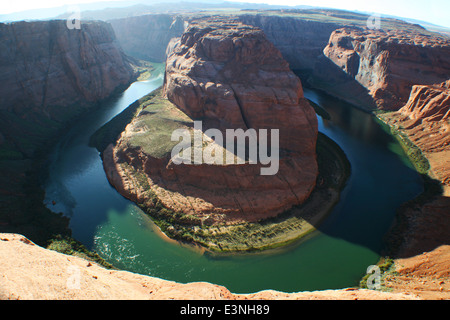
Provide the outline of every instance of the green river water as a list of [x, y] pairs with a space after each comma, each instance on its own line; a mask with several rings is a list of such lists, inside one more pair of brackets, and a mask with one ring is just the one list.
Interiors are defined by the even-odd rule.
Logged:
[[70, 225], [74, 237], [118, 268], [179, 282], [204, 281], [226, 286], [233, 293], [248, 293], [266, 289], [273, 289], [287, 292], [341, 288], [357, 285], [369, 265], [377, 263], [383, 243], [382, 238], [388, 229], [400, 204], [414, 197], [421, 192], [423, 187], [421, 178], [414, 170], [398, 144], [371, 116], [327, 95], [305, 88], [305, 96], [326, 109], [331, 116], [331, 120], [326, 121], [319, 117], [319, 130], [338, 143], [347, 155], [352, 167], [352, 173], [337, 205], [325, 221], [308, 237], [291, 246], [261, 254], [245, 254], [226, 256], [210, 256], [162, 238], [151, 220], [135, 205], [121, 196], [107, 181], [98, 151], [88, 146], [89, 137], [100, 127], [136, 100], [160, 86], [163, 80], [163, 65], [158, 65], [158, 71], [151, 80], [133, 83], [122, 95], [81, 119], [63, 136], [50, 157], [50, 172], [46, 186], [46, 205], [55, 212], [62, 212], [71, 218]]

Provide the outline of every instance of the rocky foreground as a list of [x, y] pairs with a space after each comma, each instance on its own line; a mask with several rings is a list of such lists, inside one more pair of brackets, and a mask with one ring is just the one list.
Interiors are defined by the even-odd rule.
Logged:
[[270, 290], [249, 294], [234, 294], [224, 287], [204, 282], [182, 284], [153, 277], [141, 275], [125, 271], [111, 270], [106, 269], [94, 263], [75, 256], [70, 256], [40, 247], [21, 235], [15, 234], [0, 234], [0, 256], [7, 257], [0, 265], [0, 300], [7, 300], [152, 300], [170, 299], [187, 300], [199, 299], [207, 300], [268, 299], [327, 300], [360, 300], [367, 299], [400, 300], [416, 300], [418, 296], [405, 293], [391, 293], [360, 289], [327, 290], [310, 292], [286, 293]]
[[450, 80], [445, 82], [432, 85], [414, 85], [410, 93], [407, 103], [400, 109], [397, 112], [379, 115], [379, 117], [385, 121], [391, 126], [402, 133], [417, 146], [428, 160], [430, 167], [430, 172], [431, 176], [442, 182], [445, 187], [444, 194], [450, 197], [450, 106]]

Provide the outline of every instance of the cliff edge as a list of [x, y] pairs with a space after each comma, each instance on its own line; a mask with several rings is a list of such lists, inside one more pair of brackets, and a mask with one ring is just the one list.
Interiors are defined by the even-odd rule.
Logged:
[[167, 300], [171, 299], [192, 300], [198, 299], [207, 300], [266, 299], [297, 299], [301, 300], [322, 299], [338, 300], [384, 299], [397, 300], [418, 299], [417, 296], [404, 293], [391, 293], [357, 289], [330, 290], [309, 292], [287, 293], [269, 290], [251, 294], [234, 294], [224, 287], [204, 282], [198, 282], [182, 284], [153, 277], [136, 274], [131, 272], [105, 269], [97, 264], [75, 256], [70, 256], [40, 247], [21, 235], [1, 233], [0, 238], [0, 255], [9, 257], [0, 266], [0, 300], [153, 300]]
[[[339, 89], [328, 88], [333, 92], [358, 106], [368, 109], [398, 110], [406, 103], [413, 85], [431, 85], [447, 80], [450, 73], [450, 41], [437, 35], [429, 35], [422, 33], [397, 30], [375, 30], [347, 27], [333, 31], [328, 43], [323, 52], [326, 59], [322, 59], [316, 66], [317, 76], [326, 82], [332, 83]], [[355, 99], [354, 95], [358, 95], [359, 100]], [[324, 73], [324, 69], [329, 71]]]

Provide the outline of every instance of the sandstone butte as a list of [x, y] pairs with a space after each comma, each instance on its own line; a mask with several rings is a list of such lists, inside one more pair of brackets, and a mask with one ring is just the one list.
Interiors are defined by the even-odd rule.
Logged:
[[413, 85], [407, 104], [395, 112], [377, 115], [378, 117], [394, 128], [398, 130], [417, 146], [428, 160], [430, 167], [428, 175], [441, 182], [443, 189], [443, 194], [432, 199], [421, 205], [408, 206], [401, 211], [401, 215], [408, 223], [408, 230], [403, 233], [402, 244], [397, 252], [396, 269], [398, 276], [389, 276], [387, 285], [395, 290], [404, 290], [414, 293], [420, 293], [427, 299], [449, 298], [449, 289], [445, 286], [450, 276], [450, 232], [450, 122], [450, 80], [442, 83], [433, 85]]
[[[142, 120], [151, 110], [141, 113], [129, 124], [114, 148], [109, 146], [103, 154], [104, 166], [109, 180], [124, 196], [141, 203], [149, 202], [130, 177], [129, 164], [137, 171], [144, 172], [152, 191], [165, 207], [182, 214], [200, 219], [203, 224], [231, 224], [258, 220], [274, 216], [306, 200], [314, 188], [318, 171], [315, 148], [318, 131], [317, 119], [313, 109], [304, 97], [300, 79], [294, 75], [279, 51], [267, 39], [260, 29], [237, 22], [213, 21], [192, 22], [178, 42], [172, 45], [173, 49], [167, 59], [163, 93], [176, 109], [168, 112], [173, 115], [183, 112], [179, 122], [192, 129], [192, 120], [203, 120], [203, 129], [216, 128], [224, 132], [226, 128], [257, 129], [279, 129], [280, 158], [279, 171], [274, 175], [260, 175], [261, 164], [229, 164], [225, 165], [211, 164], [174, 164], [170, 155], [170, 150], [158, 156], [146, 151], [145, 145], [130, 147], [130, 141], [143, 133]], [[152, 143], [150, 136], [146, 143]]]

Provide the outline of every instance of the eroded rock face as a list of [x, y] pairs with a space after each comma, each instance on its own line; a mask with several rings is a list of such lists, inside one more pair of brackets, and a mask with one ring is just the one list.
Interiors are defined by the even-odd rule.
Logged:
[[[168, 104], [181, 111], [192, 120], [202, 120], [205, 128], [217, 128], [223, 132], [227, 129], [279, 129], [280, 157], [278, 170], [275, 175], [261, 175], [262, 164], [237, 163], [233, 164], [175, 164], [170, 155], [157, 156], [143, 147], [130, 147], [138, 134], [144, 142], [142, 129], [144, 121], [152, 121], [151, 104], [135, 118], [122, 135], [115, 148], [109, 147], [104, 153], [104, 165], [109, 179], [123, 195], [140, 203], [148, 203], [148, 195], [140, 186], [132, 171], [144, 172], [151, 189], [164, 206], [182, 214], [193, 216], [208, 224], [228, 224], [259, 220], [274, 216], [306, 200], [314, 188], [318, 172], [315, 147], [317, 136], [317, 119], [313, 109], [303, 97], [301, 82], [290, 70], [288, 65], [279, 52], [266, 38], [260, 29], [238, 23], [226, 23], [222, 21], [204, 21], [190, 25], [167, 59], [164, 92], [167, 97], [165, 113], [171, 116], [159, 121], [171, 121], [175, 113]], [[150, 136], [146, 143], [151, 144], [154, 136]], [[193, 125], [184, 120], [188, 127]]]
[[[291, 70], [304, 71], [313, 69], [318, 56], [321, 55], [324, 48], [327, 44], [331, 33], [343, 25], [324, 19], [321, 21], [313, 21], [306, 19], [288, 16], [282, 16], [258, 14], [243, 14], [235, 18], [240, 22], [257, 27], [263, 30], [268, 39], [279, 49], [283, 56], [289, 63]], [[308, 11], [311, 15], [318, 14], [325, 14], [312, 11]]]
[[229, 128], [280, 129], [280, 148], [311, 156], [315, 152], [315, 144], [317, 133], [317, 121], [314, 111], [304, 98], [300, 79], [292, 73], [287, 62], [283, 58], [279, 50], [270, 43], [260, 29], [236, 22], [227, 23], [221, 21], [214, 23], [194, 22], [183, 35], [179, 43], [167, 60], [164, 90], [169, 100], [194, 119], [208, 119], [221, 128]]
[[2, 46], [1, 55], [1, 71], [0, 75], [2, 83], [0, 94], [1, 100], [1, 108], [6, 110], [25, 108], [30, 110], [34, 107], [65, 106], [79, 103], [94, 102], [108, 97], [118, 86], [129, 84], [133, 71], [115, 38], [114, 33], [109, 24], [101, 22], [86, 22], [81, 24], [81, 29], [68, 29], [64, 21], [47, 21], [45, 22], [22, 22], [0, 25], [0, 34]]
[[427, 85], [438, 83], [447, 80], [450, 75], [450, 41], [440, 37], [410, 32], [373, 30], [364, 29], [343, 28], [334, 31], [331, 35], [329, 42], [323, 52], [331, 61], [364, 88], [373, 99], [377, 107], [386, 110], [397, 110], [403, 106], [408, 99], [412, 86], [420, 84]]
[[450, 125], [449, 121], [450, 117], [450, 80], [440, 84], [432, 85], [417, 85], [412, 87], [409, 99], [405, 106], [396, 112], [380, 116], [385, 121], [392, 126], [400, 129], [422, 152], [428, 160], [434, 176], [442, 182], [444, 186], [444, 194], [450, 197]]

